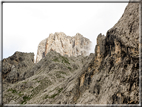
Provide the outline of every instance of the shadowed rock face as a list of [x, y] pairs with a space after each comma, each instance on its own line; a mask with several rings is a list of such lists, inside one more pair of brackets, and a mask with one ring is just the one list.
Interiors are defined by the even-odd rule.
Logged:
[[37, 53], [36, 62], [38, 62], [43, 58], [45, 57], [47, 53], [54, 50], [55, 51], [61, 54], [62, 55], [68, 55], [69, 57], [72, 56], [84, 55], [83, 56], [89, 55], [90, 45], [91, 47], [91, 41], [88, 39], [84, 37], [80, 34], [78, 33], [74, 36], [73, 37], [67, 36], [62, 32], [58, 33], [57, 31], [55, 34], [50, 34], [49, 37], [40, 42], [39, 46], [38, 47]]
[[[47, 52], [46, 56], [42, 59], [30, 69], [26, 72], [24, 81], [17, 81], [17, 83], [11, 84], [7, 84], [7, 81], [3, 86], [3, 102], [11, 104], [13, 103], [20, 104], [139, 104], [139, 56], [138, 52], [139, 42], [138, 43], [139, 35], [139, 15], [138, 17], [139, 9], [139, 4], [135, 3], [129, 3], [124, 12], [120, 20], [108, 31], [106, 36], [99, 34], [97, 38], [97, 44], [95, 48], [95, 54], [91, 54], [87, 56], [80, 55], [76, 57], [74, 56], [63, 56], [55, 51], [54, 50]], [[12, 70], [8, 71], [11, 72]], [[6, 78], [2, 79], [5, 80]]]
[[[115, 24], [113, 28], [110, 29], [107, 33], [106, 41], [108, 46], [117, 45], [115, 44], [117, 42], [121, 43], [118, 45], [121, 45], [122, 49], [120, 50], [125, 51], [127, 51], [133, 55], [131, 56], [137, 56], [139, 53], [139, 24], [139, 3], [129, 3], [129, 4], [126, 8], [123, 15], [122, 16], [119, 21]], [[110, 51], [110, 47], [106, 47], [106, 50]], [[115, 43], [114, 42], [114, 41], [117, 41]], [[123, 48], [125, 47], [126, 49]], [[110, 44], [112, 45], [109, 45]]]
[[29, 53], [15, 52], [14, 55], [13, 55], [10, 57], [2, 60], [2, 75], [4, 82], [12, 83], [25, 79], [25, 77], [24, 77], [26, 73], [26, 71], [27, 73], [29, 69], [32, 68], [33, 64], [34, 66], [34, 53]]

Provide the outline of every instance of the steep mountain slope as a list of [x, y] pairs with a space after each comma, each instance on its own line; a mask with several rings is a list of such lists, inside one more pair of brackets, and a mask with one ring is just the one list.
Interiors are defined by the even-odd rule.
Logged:
[[[79, 73], [84, 64], [85, 63], [90, 60], [91, 60], [94, 55], [92, 53], [90, 57], [85, 57], [81, 56], [75, 57], [62, 56], [58, 53], [54, 51], [52, 51], [48, 53], [45, 58], [41, 59], [39, 63], [38, 63], [31, 69], [25, 74], [27, 75], [32, 74], [28, 77], [26, 77], [26, 79], [13, 84], [10, 84], [6, 83], [9, 85], [4, 84], [3, 90], [4, 96], [4, 100], [3, 98], [4, 103], [17, 103], [21, 104], [28, 103], [46, 103], [50, 103], [54, 102], [51, 100], [60, 93], [68, 83], [64, 84], [66, 82], [71, 80], [69, 79], [73, 76], [71, 75], [75, 76], [78, 71]], [[46, 100], [47, 98], [52, 99], [50, 100]]]
[[91, 41], [88, 39], [84, 37], [80, 34], [78, 33], [74, 36], [73, 37], [67, 36], [62, 32], [57, 32], [54, 34], [50, 34], [49, 37], [41, 41], [38, 46], [37, 54], [36, 58], [36, 62], [38, 62], [43, 58], [45, 57], [47, 53], [53, 50], [61, 54], [61, 55], [76, 56], [81, 55], [85, 56], [90, 54], [89, 53], [91, 45]]
[[[81, 84], [79, 88], [76, 90], [80, 92], [77, 97], [75, 101], [78, 103], [82, 103], [107, 104], [134, 104], [132, 103], [138, 104], [139, 102], [139, 50], [139, 41], [138, 43], [139, 35], [139, 4], [137, 3], [129, 3], [124, 12], [124, 13], [121, 18], [118, 22], [113, 28], [108, 31], [106, 37], [99, 35], [97, 39], [98, 39], [98, 43], [95, 50], [95, 58], [94, 62], [92, 61], [90, 66], [88, 66], [88, 70], [83, 71], [82, 74], [79, 79], [78, 84]], [[77, 91], [76, 94], [78, 93]]]
[[140, 100], [139, 91], [139, 40], [138, 42], [139, 36], [139, 3], [129, 3], [124, 12], [120, 20], [108, 31], [106, 36], [99, 34], [97, 38], [97, 44], [95, 48], [95, 54], [91, 54], [87, 57], [80, 55], [76, 57], [72, 56], [71, 57], [63, 56], [57, 52], [53, 51], [48, 52], [46, 56], [43, 58], [36, 64], [31, 67], [25, 75], [25, 79], [12, 84], [5, 81], [5, 77], [3, 80], [5, 82], [3, 90], [3, 99], [4, 103], [8, 103], [10, 104], [14, 103], [19, 104], [139, 104], [139, 98]]

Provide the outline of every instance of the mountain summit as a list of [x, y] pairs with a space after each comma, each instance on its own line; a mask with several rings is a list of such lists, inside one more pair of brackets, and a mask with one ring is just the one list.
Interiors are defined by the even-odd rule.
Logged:
[[48, 38], [45, 39], [40, 42], [38, 46], [37, 54], [36, 58], [36, 62], [39, 62], [41, 59], [45, 57], [47, 53], [51, 51], [55, 51], [61, 54], [61, 55], [76, 56], [81, 55], [85, 56], [90, 54], [89, 53], [91, 45], [91, 41], [88, 39], [84, 37], [80, 34], [78, 33], [74, 36], [72, 37], [68, 36], [67, 37], [65, 33], [61, 32], [57, 32], [54, 34], [51, 33]]

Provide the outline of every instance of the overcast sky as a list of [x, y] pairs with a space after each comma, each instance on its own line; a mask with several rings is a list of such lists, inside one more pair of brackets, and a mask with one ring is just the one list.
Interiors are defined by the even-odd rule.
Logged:
[[48, 37], [50, 33], [60, 32], [64, 32], [66, 35], [71, 36], [75, 36], [77, 32], [81, 34], [85, 37], [89, 39], [93, 42], [93, 47], [91, 52], [94, 52], [94, 49], [96, 44], [96, 40], [97, 36], [101, 33], [105, 35], [107, 31], [115, 25], [122, 15], [128, 3], [4, 3], [3, 6], [3, 58], [6, 58], [14, 54], [15, 51], [28, 52], [34, 52], [34, 53], [36, 57], [37, 52], [37, 48], [40, 41]]

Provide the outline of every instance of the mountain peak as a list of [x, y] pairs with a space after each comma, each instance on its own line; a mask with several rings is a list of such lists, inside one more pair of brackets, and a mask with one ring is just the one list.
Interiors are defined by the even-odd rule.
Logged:
[[48, 38], [45, 39], [41, 41], [38, 47], [37, 54], [36, 62], [39, 62], [42, 58], [46, 56], [47, 53], [54, 50], [55, 51], [61, 54], [61, 55], [76, 56], [81, 55], [85, 56], [90, 54], [89, 53], [91, 42], [90, 40], [84, 37], [79, 33], [78, 33], [74, 36], [72, 37], [68, 36], [67, 37], [65, 33], [61, 32], [56, 32], [53, 34], [51, 33]]

